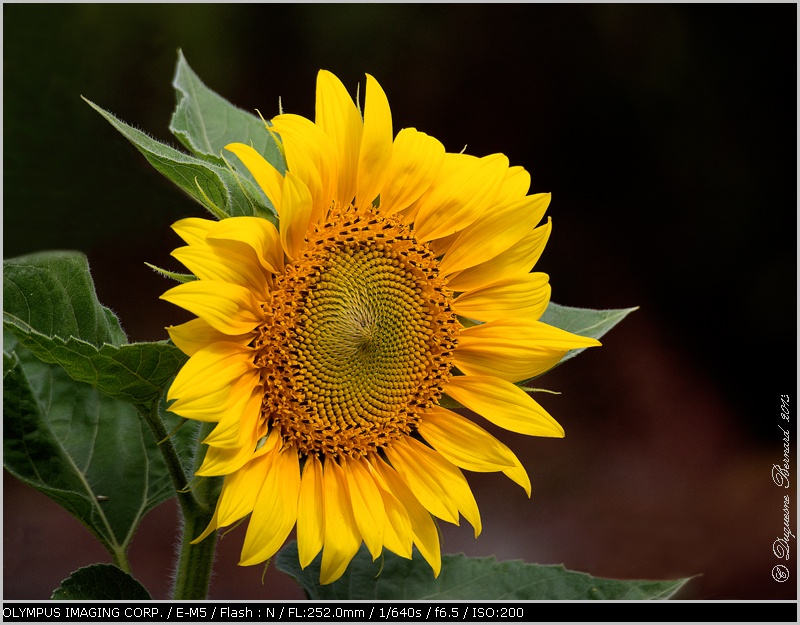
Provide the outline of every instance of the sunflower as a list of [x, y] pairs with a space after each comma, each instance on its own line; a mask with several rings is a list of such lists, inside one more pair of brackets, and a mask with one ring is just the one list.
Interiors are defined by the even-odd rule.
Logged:
[[318, 75], [315, 122], [294, 114], [279, 114], [267, 128], [285, 157], [286, 171], [282, 174], [251, 146], [235, 143], [225, 147], [246, 166], [277, 212], [279, 227], [259, 217], [230, 217], [219, 222], [189, 217], [172, 226], [186, 244], [172, 254], [198, 278], [169, 289], [162, 298], [193, 313], [198, 318], [167, 329], [174, 343], [190, 357], [169, 388], [170, 410], [185, 418], [218, 423], [204, 442], [207, 452], [197, 476], [225, 476], [212, 522], [195, 541], [250, 514], [240, 565], [258, 564], [273, 556], [296, 525], [300, 563], [304, 568], [322, 551], [321, 584], [337, 580], [364, 541], [374, 560], [384, 548], [409, 559], [414, 544], [438, 576], [441, 565], [439, 537], [434, 518], [458, 524], [461, 515], [480, 533], [479, 507], [461, 470], [503, 473], [530, 493], [530, 480], [515, 453], [476, 423], [442, 406], [460, 404], [500, 428], [535, 436], [563, 437], [563, 428], [516, 383], [538, 375], [556, 365], [569, 350], [597, 345], [597, 341], [538, 322], [550, 299], [548, 275], [531, 271], [549, 237], [551, 222], [537, 227], [549, 204], [550, 194], [528, 194], [531, 176], [500, 153], [481, 158], [447, 151], [439, 141], [411, 127], [393, 135], [390, 107], [379, 82], [367, 75], [364, 118], [336, 76], [323, 70]]

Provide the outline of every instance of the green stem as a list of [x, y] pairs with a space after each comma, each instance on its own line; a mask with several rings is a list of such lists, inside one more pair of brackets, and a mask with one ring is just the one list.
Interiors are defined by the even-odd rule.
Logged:
[[131, 575], [131, 569], [124, 550], [121, 548], [117, 550], [116, 549], [113, 555], [116, 566], [125, 572]]
[[[191, 541], [205, 528], [212, 518], [218, 485], [216, 479], [202, 478], [198, 484], [190, 490], [189, 483], [178, 454], [159, 414], [159, 401], [155, 401], [148, 409], [140, 406], [140, 412], [155, 436], [175, 488], [183, 519], [181, 543], [173, 591], [173, 599], [203, 599], [207, 597], [216, 541], [216, 532], [211, 535], [197, 545], [192, 545]], [[194, 473], [202, 462], [202, 455], [198, 453], [195, 459]]]
[[[188, 514], [182, 509], [184, 516], [183, 531], [173, 591], [173, 599], [207, 599], [208, 590], [214, 557], [217, 535], [216, 530], [198, 544], [192, 545], [191, 541], [205, 529], [213, 515], [213, 508], [209, 509], [205, 506], [199, 506], [192, 514]], [[213, 489], [213, 480], [205, 478], [194, 488], [198, 495], [203, 496]]]
[[199, 505], [192, 494], [187, 488], [188, 481], [179, 456], [176, 450], [160, 416], [159, 407], [160, 400], [155, 400], [149, 408], [141, 406], [137, 407], [151, 430], [158, 444], [159, 449], [165, 461], [168, 472], [172, 480], [182, 511], [193, 510]]

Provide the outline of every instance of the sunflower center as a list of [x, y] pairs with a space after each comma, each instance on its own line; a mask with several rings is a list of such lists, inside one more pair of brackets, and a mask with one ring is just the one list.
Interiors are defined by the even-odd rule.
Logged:
[[280, 428], [285, 440], [296, 445], [302, 453], [359, 457], [415, 430], [421, 411], [440, 398], [442, 385], [448, 379], [459, 325], [450, 309], [451, 296], [442, 286], [435, 258], [426, 244], [417, 241], [405, 226], [393, 219], [352, 207], [332, 212], [328, 221], [308, 236], [302, 252], [277, 280], [269, 318], [261, 328], [256, 362], [261, 368], [265, 391], [263, 410], [265, 418]]

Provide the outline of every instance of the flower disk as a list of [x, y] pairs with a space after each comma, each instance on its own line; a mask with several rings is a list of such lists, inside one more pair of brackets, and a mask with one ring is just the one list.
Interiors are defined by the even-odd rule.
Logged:
[[563, 436], [563, 428], [517, 384], [552, 369], [568, 351], [600, 344], [538, 321], [551, 297], [548, 276], [532, 270], [550, 234], [550, 221], [538, 227], [549, 204], [549, 194], [528, 195], [530, 176], [499, 153], [482, 158], [446, 151], [436, 139], [409, 127], [393, 136], [390, 108], [382, 88], [367, 75], [364, 118], [337, 77], [323, 70], [318, 77], [315, 122], [290, 113], [276, 116], [264, 132], [279, 145], [287, 167], [279, 171], [251, 146], [236, 142], [226, 147], [251, 174], [277, 213], [278, 226], [260, 217], [231, 217], [218, 222], [190, 217], [172, 226], [186, 244], [172, 254], [198, 278], [170, 289], [161, 297], [197, 315], [196, 319], [168, 329], [173, 342], [190, 357], [168, 390], [169, 410], [183, 417], [216, 424], [203, 442], [208, 447], [198, 476], [225, 476], [213, 519], [197, 540], [250, 515], [240, 565], [252, 565], [272, 557], [296, 525], [300, 563], [304, 568], [321, 553], [321, 584], [338, 580], [363, 542], [376, 559], [384, 548], [409, 559], [415, 545], [438, 576], [442, 564], [436, 518], [459, 525], [461, 515], [480, 533], [479, 507], [461, 470], [501, 472], [530, 493], [530, 478], [513, 452], [477, 423], [440, 405], [444, 396], [503, 429], [535, 436]]
[[426, 244], [417, 242], [406, 226], [375, 212], [355, 209], [331, 212], [326, 223], [315, 227], [297, 260], [277, 280], [267, 321], [259, 327], [255, 358], [265, 389], [263, 414], [281, 428], [284, 441], [291, 441], [302, 454], [359, 458], [415, 431], [421, 411], [436, 403], [449, 376], [459, 323], [450, 308], [451, 294], [444, 290], [433, 254]]

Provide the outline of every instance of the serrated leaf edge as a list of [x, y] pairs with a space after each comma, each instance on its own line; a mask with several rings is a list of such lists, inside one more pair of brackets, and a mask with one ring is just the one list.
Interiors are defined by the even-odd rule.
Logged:
[[74, 352], [78, 358], [91, 360], [91, 357], [80, 353], [70, 346], [75, 345], [84, 346], [93, 350], [98, 356], [112, 359], [115, 363], [147, 386], [152, 389], [152, 398], [160, 396], [164, 389], [124, 364], [106, 352], [113, 350], [117, 354], [128, 348], [149, 345], [171, 345], [167, 341], [153, 342], [128, 343], [118, 346], [104, 342], [99, 348], [95, 345], [77, 337], [70, 336], [65, 339], [59, 336], [49, 336], [38, 331], [24, 321], [4, 311], [3, 316], [4, 327], [8, 329], [26, 349], [30, 350], [43, 362], [61, 366], [72, 379], [88, 384], [109, 397], [136, 404], [132, 399], [122, 394], [112, 394], [99, 387], [99, 379], [77, 377], [57, 358], [42, 354], [38, 344], [31, 344], [29, 337], [33, 336], [54, 342], [57, 346]]

